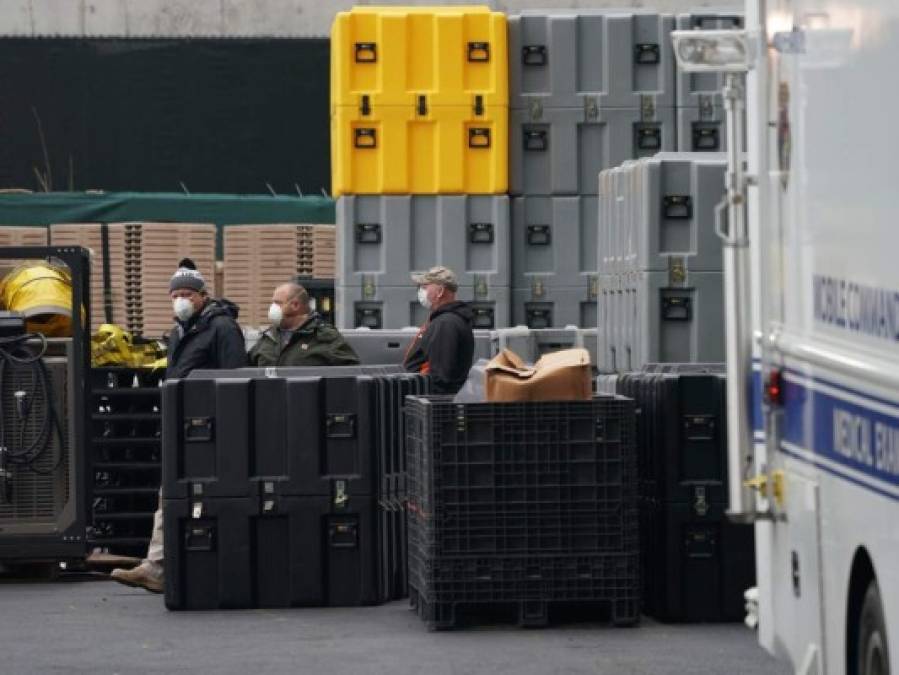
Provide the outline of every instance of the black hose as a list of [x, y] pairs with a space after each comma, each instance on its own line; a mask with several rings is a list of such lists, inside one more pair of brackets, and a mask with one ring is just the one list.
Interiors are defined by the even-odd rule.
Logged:
[[[58, 469], [63, 457], [64, 439], [62, 428], [53, 399], [53, 386], [43, 358], [47, 349], [46, 337], [35, 332], [19, 336], [0, 338], [0, 388], [11, 370], [27, 369], [31, 376], [30, 392], [26, 392], [26, 398], [22, 409], [15, 409], [22, 419], [19, 428], [18, 447], [12, 447], [8, 444], [5, 414], [0, 414], [0, 446], [6, 447], [8, 464], [21, 467], [41, 475], [51, 475]], [[38, 425], [38, 433], [26, 447], [25, 438], [27, 419], [31, 414], [38, 395], [43, 399], [42, 415]], [[59, 441], [59, 453], [50, 470], [38, 468], [37, 463], [51, 447], [54, 431]], [[35, 351], [27, 343], [36, 339], [41, 343]]]

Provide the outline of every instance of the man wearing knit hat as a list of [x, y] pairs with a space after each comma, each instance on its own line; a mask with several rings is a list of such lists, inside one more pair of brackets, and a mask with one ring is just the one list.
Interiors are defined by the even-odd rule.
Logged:
[[238, 308], [232, 303], [224, 299], [220, 300], [209, 298], [204, 279], [191, 259], [183, 259], [170, 282], [170, 295], [173, 305], [173, 312], [176, 322], [170, 334], [168, 346], [168, 364], [166, 374], [167, 379], [182, 378], [195, 369], [229, 369], [247, 366], [244, 337], [237, 321]]
[[[204, 279], [191, 259], [183, 259], [170, 281], [170, 294], [175, 322], [168, 340], [166, 379], [185, 378], [193, 369], [231, 369], [245, 367], [247, 363], [244, 338], [236, 319], [238, 311], [236, 306], [228, 301], [209, 298]], [[129, 586], [138, 587], [160, 594], [164, 589], [163, 558], [163, 516], [161, 502], [154, 516], [153, 532], [146, 558], [134, 569], [115, 569], [111, 575], [112, 579]]]

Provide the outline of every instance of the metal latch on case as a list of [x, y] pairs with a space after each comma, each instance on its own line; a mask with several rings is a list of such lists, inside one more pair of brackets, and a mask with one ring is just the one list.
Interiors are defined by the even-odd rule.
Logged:
[[262, 510], [264, 514], [272, 513], [276, 510], [275, 489], [275, 483], [272, 481], [264, 481], [262, 484]]
[[340, 479], [334, 481], [332, 486], [333, 504], [336, 509], [342, 509], [347, 507], [349, 500], [349, 496], [347, 490], [347, 481]]
[[696, 486], [694, 489], [694, 511], [699, 516], [704, 516], [708, 513], [709, 507], [706, 495], [706, 488], [703, 486]]

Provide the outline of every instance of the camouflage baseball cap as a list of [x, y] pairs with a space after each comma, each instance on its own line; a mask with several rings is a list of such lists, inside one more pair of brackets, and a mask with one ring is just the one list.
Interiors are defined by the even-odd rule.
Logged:
[[442, 266], [436, 266], [421, 274], [413, 274], [411, 278], [416, 285], [437, 284], [443, 285], [453, 291], [457, 290], [458, 286], [457, 278], [453, 271], [446, 267]]

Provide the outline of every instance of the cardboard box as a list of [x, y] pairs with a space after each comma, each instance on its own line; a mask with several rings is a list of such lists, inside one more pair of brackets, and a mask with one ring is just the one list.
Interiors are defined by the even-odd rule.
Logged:
[[592, 396], [592, 372], [589, 353], [586, 349], [578, 348], [545, 354], [532, 366], [527, 365], [519, 356], [506, 348], [489, 362], [485, 370], [487, 398], [488, 402], [590, 400]]

